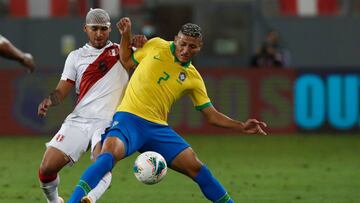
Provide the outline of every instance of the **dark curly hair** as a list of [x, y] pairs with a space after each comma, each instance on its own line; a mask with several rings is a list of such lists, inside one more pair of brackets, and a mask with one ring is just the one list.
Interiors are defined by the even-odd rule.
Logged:
[[184, 24], [181, 28], [180, 32], [185, 35], [188, 36], [199, 38], [202, 38], [202, 35], [200, 26], [197, 25], [192, 23], [188, 23]]

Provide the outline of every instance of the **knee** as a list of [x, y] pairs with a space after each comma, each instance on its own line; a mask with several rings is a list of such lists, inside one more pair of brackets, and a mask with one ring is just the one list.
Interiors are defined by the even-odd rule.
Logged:
[[199, 173], [201, 169], [203, 164], [202, 163], [197, 157], [195, 153], [191, 148], [187, 148], [176, 157], [173, 161], [171, 165], [171, 168], [186, 175], [191, 178], [193, 178]]
[[189, 159], [184, 163], [186, 163], [184, 169], [184, 174], [193, 179], [194, 177], [198, 175], [203, 165], [201, 161], [195, 156], [193, 158]]
[[187, 176], [191, 177], [189, 178], [194, 178], [199, 173], [201, 169], [203, 164], [202, 163], [198, 158], [193, 150], [189, 150], [187, 155], [187, 159], [189, 159], [185, 162], [188, 162], [186, 169], [187, 171]]
[[43, 174], [44, 175], [50, 175], [58, 173], [64, 166], [70, 162], [70, 159], [61, 154], [56, 154], [52, 153], [54, 154], [45, 154], [45, 155], [40, 165], [39, 169], [39, 173]]
[[52, 175], [57, 173], [67, 164], [71, 161], [70, 158], [61, 151], [55, 148], [49, 147], [46, 151], [43, 158], [39, 168], [39, 173], [43, 174], [44, 175]]
[[44, 183], [48, 183], [53, 181], [57, 178], [58, 174], [58, 171], [51, 167], [47, 164], [43, 162], [42, 162], [39, 168], [38, 175], [38, 179], [39, 177], [40, 182]]
[[111, 153], [113, 156], [115, 160], [114, 161], [116, 162], [124, 158], [125, 154], [125, 148], [124, 144], [119, 138], [115, 137], [108, 137], [105, 141], [102, 148], [101, 153]]
[[46, 176], [58, 173], [59, 171], [56, 166], [55, 168], [55, 165], [49, 161], [45, 160], [43, 160], [40, 165], [39, 169], [39, 173]]
[[193, 179], [194, 178], [198, 175], [202, 167], [202, 164], [199, 162], [197, 162], [193, 164], [192, 163], [191, 167], [188, 167], [187, 175], [191, 178]]

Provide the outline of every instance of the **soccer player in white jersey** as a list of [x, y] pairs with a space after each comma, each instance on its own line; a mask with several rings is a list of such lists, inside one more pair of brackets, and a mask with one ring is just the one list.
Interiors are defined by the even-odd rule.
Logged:
[[[109, 14], [101, 9], [92, 9], [87, 13], [84, 31], [88, 37], [89, 42], [83, 47], [71, 52], [67, 57], [61, 78], [55, 90], [39, 104], [38, 110], [38, 114], [41, 118], [46, 116], [48, 108], [60, 104], [75, 86], [78, 96], [77, 103], [73, 112], [69, 114], [63, 123], [60, 129], [51, 140], [46, 144], [47, 148], [44, 154], [38, 173], [41, 187], [48, 203], [63, 203], [64, 201], [58, 194], [59, 177], [58, 173], [64, 166], [74, 164], [87, 149], [90, 143], [91, 149], [91, 156], [93, 160], [101, 150], [101, 135], [110, 124], [113, 115], [129, 79], [127, 70], [132, 67], [123, 67], [119, 60], [119, 45], [109, 41], [109, 34], [111, 31]], [[109, 186], [111, 179], [111, 173], [107, 173], [94, 190], [89, 195], [93, 203], [99, 198]], [[135, 36], [136, 46], [141, 47], [146, 41], [145, 36]]]

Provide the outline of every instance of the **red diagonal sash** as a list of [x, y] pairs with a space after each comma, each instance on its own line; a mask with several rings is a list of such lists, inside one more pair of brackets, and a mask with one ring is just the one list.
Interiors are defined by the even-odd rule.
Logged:
[[94, 62], [89, 65], [83, 74], [80, 84], [80, 93], [79, 93], [77, 102], [78, 104], [81, 100], [93, 85], [105, 75], [114, 65], [118, 60], [119, 59], [118, 50], [119, 52], [118, 47], [119, 46], [113, 45], [104, 50], [98, 57]]

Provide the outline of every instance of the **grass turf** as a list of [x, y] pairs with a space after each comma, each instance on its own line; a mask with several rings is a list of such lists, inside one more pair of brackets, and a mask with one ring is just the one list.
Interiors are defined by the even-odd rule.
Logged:
[[[311, 134], [307, 135], [252, 136], [227, 136], [223, 137], [209, 136], [186, 136], [187, 141], [191, 144], [201, 160], [206, 163], [213, 173], [227, 189], [236, 202], [249, 203], [352, 203], [359, 202], [360, 174], [360, 135], [343, 136], [319, 135]], [[18, 137], [0, 136], [0, 198], [0, 203], [41, 202], [45, 201], [38, 185], [37, 174], [38, 167], [45, 149], [44, 143], [51, 138], [45, 137]], [[132, 173], [132, 165], [137, 154], [134, 155], [120, 162], [113, 171], [112, 185], [99, 202], [109, 203], [130, 202], [134, 203], [161, 202], [182, 203], [186, 202], [195, 203], [208, 202], [202, 195], [196, 184], [187, 178], [170, 170], [165, 178], [161, 183], [150, 186], [137, 182]], [[60, 195], [67, 199], [82, 172], [90, 163], [89, 154], [85, 154], [78, 164], [71, 168], [67, 167], [61, 171]]]

